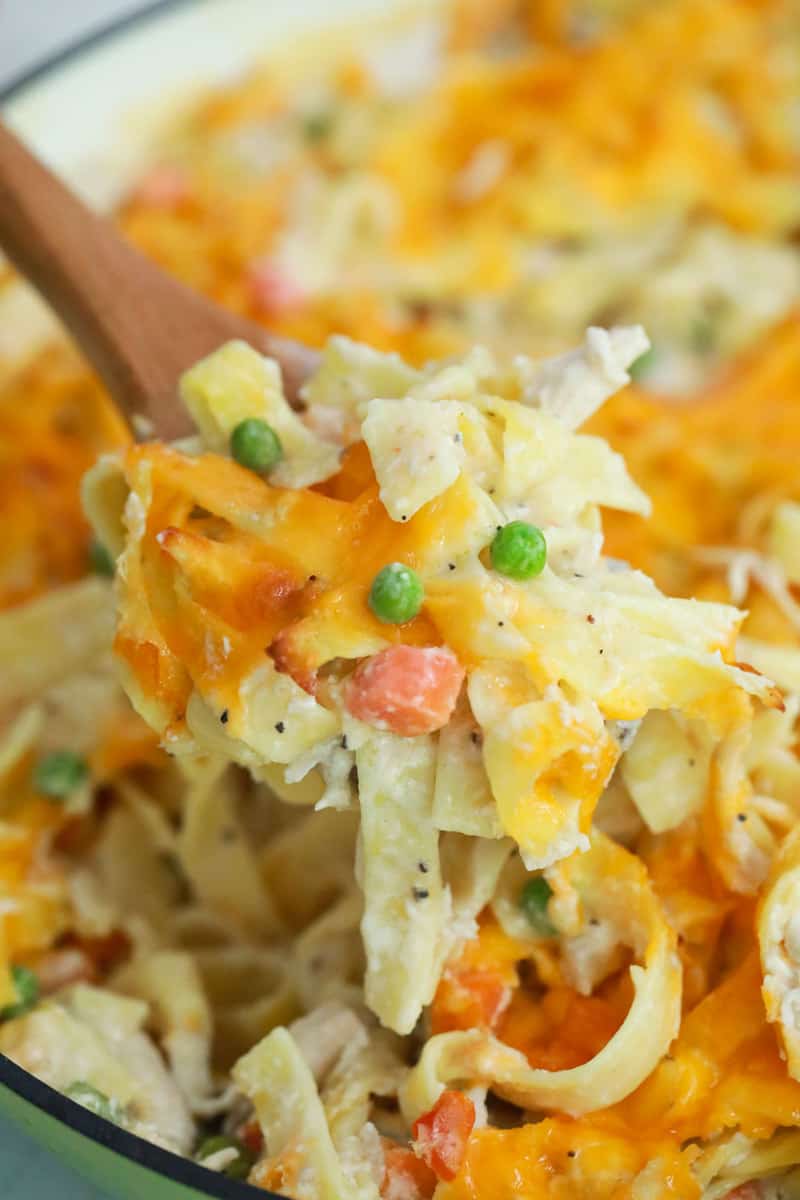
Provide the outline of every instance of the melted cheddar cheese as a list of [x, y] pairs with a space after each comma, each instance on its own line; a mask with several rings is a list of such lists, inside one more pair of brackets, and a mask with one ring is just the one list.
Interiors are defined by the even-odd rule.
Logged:
[[621, 1200], [625, 1198], [696, 1200], [702, 1192], [691, 1170], [693, 1150], [681, 1150], [677, 1142], [668, 1138], [648, 1138], [637, 1135], [634, 1140], [607, 1131], [590, 1123], [548, 1119], [530, 1127], [509, 1130], [487, 1129], [474, 1133], [461, 1174], [450, 1184], [440, 1185], [436, 1192], [437, 1200], [500, 1200], [505, 1197], [562, 1200], [577, 1196], [590, 1200]]

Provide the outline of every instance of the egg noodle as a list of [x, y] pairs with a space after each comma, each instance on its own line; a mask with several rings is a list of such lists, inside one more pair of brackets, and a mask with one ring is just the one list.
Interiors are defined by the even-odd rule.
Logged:
[[464, 1], [389, 37], [356, 39], [310, 69], [276, 65], [202, 99], [175, 121], [155, 163], [124, 199], [117, 217], [127, 236], [195, 288], [320, 350], [298, 400], [288, 403], [277, 364], [234, 341], [185, 372], [180, 392], [195, 432], [173, 445], [132, 437], [75, 353], [60, 339], [0, 372], [0, 665], [0, 1051], [82, 1105], [165, 1148], [295, 1200], [701, 1200], [776, 1200], [800, 1194], [800, 472], [800, 128], [800, 8], [790, 0]]

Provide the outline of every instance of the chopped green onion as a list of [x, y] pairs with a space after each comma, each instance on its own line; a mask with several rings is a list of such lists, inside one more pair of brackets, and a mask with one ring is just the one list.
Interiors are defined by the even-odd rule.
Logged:
[[268, 423], [258, 418], [247, 418], [235, 426], [230, 437], [230, 446], [232, 455], [239, 464], [255, 472], [266, 473], [276, 466], [283, 456], [283, 450], [279, 437]]
[[305, 137], [309, 142], [316, 143], [323, 141], [330, 135], [333, 127], [333, 119], [331, 113], [321, 111], [306, 116], [303, 121], [303, 132]]
[[114, 560], [108, 549], [100, 542], [96, 540], [92, 540], [89, 547], [89, 564], [92, 571], [99, 576], [109, 577], [113, 577], [115, 572], [115, 567]]
[[538, 527], [523, 521], [513, 521], [498, 530], [491, 544], [490, 551], [492, 566], [501, 574], [517, 580], [527, 580], [540, 574], [544, 568], [547, 557], [547, 547], [544, 535]]
[[40, 759], [34, 768], [33, 783], [37, 792], [54, 799], [65, 799], [88, 779], [89, 771], [88, 765], [84, 757], [71, 751], [63, 750], [53, 752]]
[[633, 381], [638, 381], [647, 376], [651, 369], [656, 358], [655, 346], [650, 346], [647, 350], [640, 355], [628, 368], [629, 374]]
[[519, 905], [536, 934], [545, 937], [553, 937], [557, 932], [547, 914], [548, 904], [552, 893], [552, 889], [543, 876], [535, 876], [526, 882], [519, 895]]
[[223, 1170], [222, 1174], [235, 1179], [246, 1180], [255, 1161], [255, 1157], [243, 1144], [232, 1138], [222, 1135], [207, 1137], [201, 1144], [196, 1153], [196, 1160], [200, 1163], [223, 1150], [236, 1149], [238, 1157], [230, 1162]]
[[377, 618], [384, 623], [401, 624], [414, 618], [420, 611], [424, 596], [424, 587], [422, 581], [415, 571], [401, 563], [395, 562], [387, 565], [375, 576], [369, 594], [369, 606]]
[[72, 1083], [63, 1093], [69, 1098], [99, 1116], [117, 1125], [123, 1124], [124, 1116], [122, 1107], [118, 1101], [109, 1097], [91, 1084], [83, 1080], [79, 1080]]
[[38, 978], [35, 973], [28, 968], [18, 964], [13, 964], [10, 969], [13, 983], [17, 997], [16, 1002], [6, 1006], [0, 1010], [0, 1021], [10, 1020], [24, 1015], [35, 1006], [39, 998], [40, 991]]

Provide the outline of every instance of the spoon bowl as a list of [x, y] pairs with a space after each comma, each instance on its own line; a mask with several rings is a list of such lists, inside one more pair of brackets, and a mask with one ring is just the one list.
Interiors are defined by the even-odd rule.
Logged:
[[255, 322], [220, 307], [167, 274], [127, 243], [108, 220], [93, 213], [0, 122], [0, 248], [58, 314], [135, 430], [168, 440], [191, 432], [190, 421], [178, 399], [178, 380], [186, 369], [230, 339], [243, 339], [280, 363], [287, 397], [296, 401], [298, 388], [315, 367], [316, 354], [302, 344], [272, 335]]

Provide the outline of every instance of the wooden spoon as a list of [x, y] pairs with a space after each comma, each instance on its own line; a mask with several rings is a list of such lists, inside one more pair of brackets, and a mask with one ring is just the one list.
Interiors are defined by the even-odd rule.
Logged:
[[220, 307], [167, 275], [124, 241], [110, 222], [92, 213], [0, 123], [0, 247], [59, 315], [129, 421], [138, 414], [154, 436], [169, 439], [191, 432], [191, 424], [178, 399], [177, 385], [181, 372], [231, 338], [244, 339], [279, 362], [290, 399], [315, 365], [316, 354], [298, 343], [268, 334], [261, 326]]

